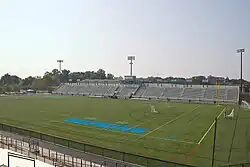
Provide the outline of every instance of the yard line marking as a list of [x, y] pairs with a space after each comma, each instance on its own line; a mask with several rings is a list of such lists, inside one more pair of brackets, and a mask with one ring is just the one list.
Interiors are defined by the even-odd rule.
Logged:
[[226, 109], [228, 107], [226, 106], [217, 117], [218, 120], [219, 118]]
[[[130, 128], [132, 129], [144, 124], [152, 121], [160, 117], [155, 116], [157, 117], [154, 117], [144, 122], [138, 124]], [[159, 116], [159, 115], [158, 114], [158, 116]]]
[[[213, 121], [213, 122], [206, 132], [203, 136], [198, 143], [200, 146], [201, 143], [209, 132], [215, 123], [215, 121]], [[219, 118], [226, 109], [228, 107], [225, 107], [217, 117], [218, 120]]]
[[148, 137], [150, 138], [162, 140], [176, 142], [189, 144], [193, 144], [191, 145], [197, 144], [197, 143], [186, 141], [181, 140], [171, 139], [159, 137]]
[[[185, 112], [183, 113], [171, 120], [163, 124], [151, 131], [150, 131], [142, 136], [135, 140], [134, 141], [140, 140], [141, 139], [154, 132], [158, 130], [166, 125], [171, 123], [179, 118], [184, 115], [188, 113], [191, 113], [189, 112]], [[197, 107], [195, 107], [192, 111], [196, 110], [197, 108], [201, 106], [197, 106]]]

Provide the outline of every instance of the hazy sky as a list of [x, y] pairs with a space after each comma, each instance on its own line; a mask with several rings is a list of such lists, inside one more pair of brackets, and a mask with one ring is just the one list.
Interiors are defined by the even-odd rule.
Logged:
[[63, 67], [75, 71], [97, 70], [101, 68], [118, 76], [129, 74], [129, 67], [126, 55], [133, 54], [137, 56], [134, 65], [134, 75], [141, 76], [157, 75], [162, 76], [182, 76], [187, 77], [201, 74], [206, 76], [210, 74], [220, 76], [239, 77], [240, 59], [235, 50], [242, 47], [246, 49], [244, 56], [244, 77], [250, 81], [250, 0], [0, 0], [0, 75], [7, 73], [14, 74], [24, 77], [31, 75], [37, 76], [58, 67], [56, 59], [64, 59]]

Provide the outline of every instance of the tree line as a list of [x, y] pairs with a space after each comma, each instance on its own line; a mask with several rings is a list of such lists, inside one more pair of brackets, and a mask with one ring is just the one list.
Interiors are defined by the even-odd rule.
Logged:
[[[69, 70], [65, 69], [61, 71], [57, 70], [58, 69], [54, 69], [50, 72], [46, 72], [42, 77], [36, 77], [30, 76], [23, 79], [15, 75], [6, 74], [1, 77], [0, 82], [0, 92], [18, 92], [23, 89], [25, 90], [29, 89], [36, 90], [46, 90], [51, 91], [62, 83], [72, 82], [72, 83], [76, 82], [80, 80], [91, 79], [107, 79], [112, 80], [116, 79], [121, 80], [124, 78], [120, 77], [115, 77], [113, 74], [109, 73], [106, 74], [106, 71], [102, 69], [95, 71], [76, 72], [72, 72]], [[160, 77], [155, 77], [151, 76], [146, 78], [137, 78], [138, 81], [143, 82], [150, 82], [154, 83], [159, 82], [175, 84], [184, 84], [199, 85], [203, 84], [207, 77], [203, 76], [194, 76], [188, 79], [179, 77], [168, 77], [164, 78]], [[222, 84], [229, 85], [239, 85], [241, 80], [237, 79], [229, 79], [227, 76]], [[244, 80], [244, 85], [249, 91], [250, 83]], [[215, 83], [204, 83], [210, 85]]]
[[26, 78], [23, 79], [15, 75], [6, 74], [1, 77], [0, 82], [0, 92], [18, 92], [23, 89], [24, 90], [30, 89], [35, 90], [47, 90], [51, 91], [52, 90], [56, 87], [60, 85], [60, 83], [73, 82], [77, 82], [77, 80], [92, 79], [107, 79], [111, 80], [116, 79], [113, 74], [109, 73], [105, 74], [107, 73], [102, 69], [96, 70], [98, 71], [75, 72], [69, 72], [71, 71], [65, 69], [61, 71], [57, 70], [58, 69], [54, 69], [50, 72], [46, 72], [42, 77], [36, 77], [30, 76]]

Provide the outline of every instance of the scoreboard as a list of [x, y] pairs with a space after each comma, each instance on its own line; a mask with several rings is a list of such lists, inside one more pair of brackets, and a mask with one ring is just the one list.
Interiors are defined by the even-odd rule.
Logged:
[[124, 76], [124, 83], [131, 84], [137, 83], [136, 82], [136, 76]]
[[124, 76], [125, 80], [134, 80], [132, 81], [136, 80], [136, 76]]

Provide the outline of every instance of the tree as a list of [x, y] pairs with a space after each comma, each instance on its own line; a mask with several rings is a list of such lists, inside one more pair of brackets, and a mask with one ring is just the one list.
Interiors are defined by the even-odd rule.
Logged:
[[124, 77], [120, 76], [119, 75], [118, 80], [123, 80], [123, 78]]
[[3, 88], [3, 92], [12, 92], [12, 87], [9, 85], [5, 85]]
[[52, 75], [59, 75], [60, 73], [61, 72], [57, 69], [53, 69], [52, 71]]
[[60, 72], [58, 69], [53, 69], [51, 72], [47, 71], [42, 77], [38, 78], [37, 78], [30, 76], [26, 78], [22, 79], [15, 75], [12, 75], [8, 74], [8, 73], [1, 77], [0, 82], [0, 92], [18, 91], [21, 89], [26, 89], [45, 90], [50, 90], [54, 87], [59, 85], [61, 83], [69, 82], [69, 79], [72, 79], [72, 82], [77, 82], [78, 79], [82, 80], [89, 79], [106, 79], [106, 78], [110, 79], [114, 79], [114, 75], [110, 73], [106, 76], [106, 72], [102, 69], [100, 69], [95, 72], [96, 71], [76, 72], [70, 72], [69, 70], [65, 69]]
[[64, 83], [67, 82], [68, 82], [70, 73], [70, 71], [65, 69], [63, 70], [62, 71], [60, 77], [60, 82]]
[[1, 77], [0, 81], [0, 85], [7, 85], [16, 84], [20, 84], [21, 78], [18, 77], [14, 75], [9, 75], [8, 73], [6, 74], [5, 75]]
[[42, 76], [44, 77], [42, 78], [43, 82], [45, 85], [43, 86], [48, 87], [53, 85], [53, 81], [52, 76], [48, 75], [44, 75], [46, 76]]
[[44, 90], [48, 89], [48, 87], [45, 82], [47, 82], [43, 79], [35, 79], [32, 84], [31, 87], [33, 90]]
[[204, 79], [205, 81], [206, 77], [204, 76], [196, 76], [192, 77], [192, 84], [197, 85], [201, 85], [203, 82]]
[[11, 77], [8, 73], [6, 74], [5, 75], [1, 77], [0, 83], [1, 85], [5, 85], [10, 84], [10, 79], [11, 81], [10, 77]]
[[109, 73], [107, 75], [107, 79], [112, 80], [114, 79], [114, 75]]
[[11, 86], [12, 92], [19, 92], [20, 90], [20, 86], [15, 84]]
[[106, 79], [106, 75], [104, 70], [103, 69], [99, 69], [96, 73], [96, 79]]
[[23, 86], [27, 86], [27, 87], [31, 86], [31, 85], [35, 79], [34, 77], [30, 76], [28, 77], [23, 80], [21, 85]]

